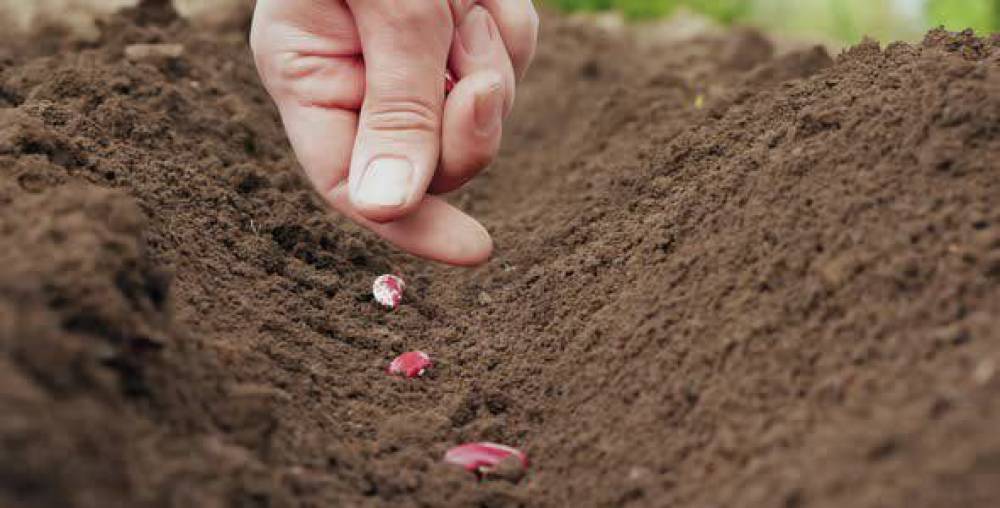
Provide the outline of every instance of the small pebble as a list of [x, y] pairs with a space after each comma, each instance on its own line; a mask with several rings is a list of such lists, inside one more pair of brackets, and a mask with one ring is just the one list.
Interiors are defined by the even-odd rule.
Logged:
[[[468, 471], [476, 473], [480, 478], [491, 475], [504, 464], [508, 470], [512, 464], [519, 465], [521, 469], [526, 470], [529, 465], [528, 457], [522, 452], [514, 448], [498, 444], [486, 442], [463, 444], [447, 451], [444, 458], [446, 463], [462, 467]], [[508, 459], [515, 458], [516, 462]]]
[[990, 382], [996, 373], [997, 369], [996, 363], [991, 359], [986, 359], [979, 362], [973, 371], [973, 380], [980, 385], [984, 385]]
[[477, 300], [480, 305], [491, 305], [494, 301], [492, 297], [485, 291], [481, 291], [478, 296]]
[[386, 274], [375, 279], [372, 288], [373, 297], [377, 303], [391, 310], [400, 305], [405, 287], [405, 283], [400, 277], [390, 274]]
[[423, 376], [427, 370], [432, 367], [432, 362], [430, 358], [425, 352], [418, 351], [404, 353], [399, 356], [390, 363], [388, 370], [389, 374], [405, 376], [407, 378], [413, 378]]

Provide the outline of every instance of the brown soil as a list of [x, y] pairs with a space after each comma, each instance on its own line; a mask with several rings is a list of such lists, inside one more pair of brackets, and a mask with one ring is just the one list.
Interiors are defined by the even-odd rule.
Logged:
[[[498, 240], [497, 256], [488, 266], [470, 271], [442, 268], [403, 256], [325, 211], [298, 174], [273, 110], [256, 79], [241, 34], [205, 37], [165, 13], [117, 17], [97, 44], [60, 47], [53, 38], [3, 49], [0, 77], [0, 484], [0, 506], [621, 506], [991, 506], [1000, 495], [1000, 62], [1000, 40], [932, 32], [923, 46], [862, 44], [833, 59], [818, 49], [776, 57], [759, 33], [737, 32], [639, 54], [629, 43], [548, 17], [542, 52], [509, 126], [503, 158], [455, 201], [484, 220]], [[448, 446], [472, 440], [496, 441], [526, 449], [534, 463], [528, 476], [483, 481], [439, 461]], [[367, 295], [374, 276], [398, 269], [409, 282], [406, 304], [391, 314], [377, 308]], [[383, 369], [394, 355], [411, 348], [429, 351], [437, 362], [429, 376], [412, 382], [388, 377]], [[181, 42], [183, 57], [130, 64], [122, 55], [126, 43]]]

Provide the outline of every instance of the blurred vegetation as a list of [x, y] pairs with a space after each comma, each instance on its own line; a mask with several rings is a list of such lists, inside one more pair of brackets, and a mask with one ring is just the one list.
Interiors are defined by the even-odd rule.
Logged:
[[1000, 31], [1000, 0], [543, 0], [543, 2], [568, 11], [595, 11], [618, 10], [630, 19], [639, 20], [668, 16], [680, 9], [687, 9], [727, 24], [737, 22], [754, 24], [778, 33], [828, 38], [847, 43], [853, 43], [868, 35], [884, 40], [917, 38], [928, 29], [941, 25], [951, 30], [972, 28], [981, 33]]
[[617, 9], [630, 19], [647, 19], [660, 17], [672, 14], [678, 7], [685, 7], [725, 22], [735, 21], [749, 14], [752, 7], [751, 3], [746, 0], [549, 0], [548, 3], [569, 11], [584, 10], [597, 11]]

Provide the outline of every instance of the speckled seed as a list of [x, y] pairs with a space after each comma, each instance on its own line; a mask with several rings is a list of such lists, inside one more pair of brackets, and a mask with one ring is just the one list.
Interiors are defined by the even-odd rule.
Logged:
[[427, 370], [432, 367], [432, 362], [430, 358], [426, 353], [419, 351], [410, 352], [404, 353], [393, 360], [389, 365], [388, 372], [393, 375], [401, 375], [409, 378], [422, 377]]
[[498, 444], [486, 442], [462, 444], [447, 451], [444, 458], [444, 462], [462, 467], [468, 471], [473, 472], [480, 476], [488, 474], [494, 470], [506, 459], [512, 456], [518, 459], [522, 468], [527, 469], [529, 465], [528, 457], [522, 452], [514, 448]]
[[390, 274], [382, 275], [375, 279], [372, 288], [373, 296], [376, 302], [389, 309], [394, 309], [401, 303], [405, 287], [405, 283], [400, 277]]

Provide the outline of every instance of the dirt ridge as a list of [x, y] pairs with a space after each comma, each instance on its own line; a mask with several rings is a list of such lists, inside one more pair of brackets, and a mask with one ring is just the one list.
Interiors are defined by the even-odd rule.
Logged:
[[[99, 42], [52, 51], [4, 53], [0, 68], [0, 265], [0, 472], [0, 504], [14, 506], [566, 506], [988, 506], [998, 494], [1000, 401], [1000, 173], [1000, 39], [935, 31], [920, 45], [864, 43], [832, 58], [819, 48], [777, 56], [762, 35], [742, 29], [646, 53], [626, 39], [547, 15], [537, 66], [522, 89], [499, 164], [453, 200], [485, 221], [497, 239], [497, 257], [472, 272], [442, 268], [402, 256], [327, 211], [300, 177], [269, 99], [260, 87], [240, 33], [204, 36], [180, 19], [138, 23], [135, 10], [107, 22]], [[533, 470], [521, 480], [482, 482], [439, 462], [448, 446], [470, 440], [491, 440], [525, 448]], [[418, 383], [391, 379], [383, 371], [393, 355], [415, 348], [430, 351], [437, 367]], [[369, 301], [371, 279], [392, 270], [407, 276], [407, 303], [389, 314]], [[124, 49], [135, 43], [183, 43], [181, 57], [130, 63]]]

